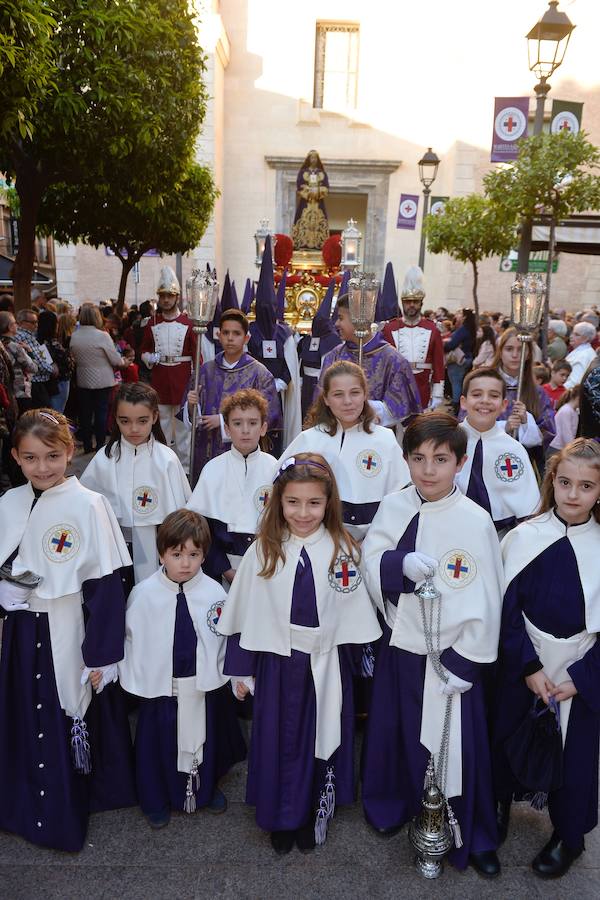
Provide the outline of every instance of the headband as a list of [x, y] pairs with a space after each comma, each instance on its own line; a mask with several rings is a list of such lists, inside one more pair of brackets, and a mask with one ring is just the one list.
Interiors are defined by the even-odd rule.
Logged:
[[290, 457], [284, 461], [278, 470], [273, 482], [274, 484], [286, 470], [293, 467], [302, 465], [315, 467], [320, 469], [328, 474], [330, 473], [326, 466], [316, 461], [310, 460], [298, 460], [294, 457]]
[[57, 426], [59, 426], [59, 421], [51, 414], [47, 412], [43, 411], [38, 411], [38, 414], [43, 417], [47, 419]]

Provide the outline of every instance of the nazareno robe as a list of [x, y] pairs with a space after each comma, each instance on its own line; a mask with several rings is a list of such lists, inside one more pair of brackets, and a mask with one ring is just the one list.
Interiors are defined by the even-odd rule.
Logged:
[[334, 471], [343, 510], [344, 525], [357, 540], [364, 538], [382, 500], [387, 494], [398, 491], [410, 482], [410, 473], [394, 434], [390, 429], [377, 425], [372, 425], [370, 434], [365, 433], [362, 422], [346, 430], [338, 423], [336, 434], [332, 436], [321, 426], [310, 428], [302, 432], [289, 446], [279, 460], [278, 466], [286, 459], [298, 453], [309, 452], [322, 454]]
[[135, 742], [137, 787], [140, 805], [145, 814], [159, 814], [171, 809], [183, 812], [188, 775], [178, 767], [178, 697], [172, 695], [172, 679], [194, 678], [198, 691], [204, 691], [205, 738], [202, 748], [202, 761], [198, 768], [199, 785], [194, 790], [197, 809], [211, 802], [218, 781], [236, 763], [246, 758], [246, 748], [236, 717], [234, 699], [222, 671], [223, 640], [215, 630], [225, 601], [222, 588], [206, 575], [201, 572], [188, 582], [177, 586], [160, 570], [134, 588], [128, 603], [125, 657], [119, 668], [121, 681], [126, 689], [141, 697]]
[[[332, 541], [322, 527], [307, 539], [289, 538], [286, 544], [286, 562], [267, 583], [268, 597], [260, 598], [261, 577], [251, 577], [253, 595], [249, 595], [245, 575], [255, 572], [258, 561], [254, 547], [245, 556], [232, 587], [219, 629], [229, 634], [224, 671], [233, 677], [255, 676], [254, 714], [248, 769], [246, 802], [256, 808], [256, 823], [266, 831], [295, 830], [311, 822], [325, 792], [327, 779], [333, 774], [336, 804], [350, 804], [354, 798], [353, 753], [354, 718], [351, 644], [376, 639], [380, 632], [357, 566], [344, 569], [337, 562], [332, 573], [316, 562], [331, 552]], [[324, 652], [338, 655], [340, 678], [339, 722], [339, 745], [327, 759], [316, 757], [318, 708], [311, 657], [321, 655], [288, 648], [295, 626], [306, 630], [319, 629], [316, 639]], [[262, 614], [276, 595], [279, 601], [268, 622]], [[241, 634], [233, 631], [241, 622]]]
[[[421, 412], [421, 403], [418, 388], [409, 364], [383, 337], [379, 332], [363, 345], [363, 367], [369, 387], [369, 397], [380, 419], [381, 425], [394, 425], [401, 422], [407, 418]], [[351, 342], [346, 341], [327, 353], [323, 359], [318, 391], [321, 387], [324, 374], [328, 367], [339, 360], [358, 362], [358, 346]]]
[[230, 450], [207, 463], [186, 506], [207, 518], [211, 533], [211, 545], [203, 565], [204, 572], [217, 580], [229, 569], [237, 569], [240, 561], [254, 539], [260, 517], [270, 497], [273, 478], [278, 466], [275, 458], [257, 448], [245, 457], [233, 445]]
[[[71, 745], [72, 712], [68, 716], [58, 696], [57, 671], [62, 671], [62, 684], [69, 680], [69, 666], [75, 682], [79, 680], [82, 663], [91, 668], [117, 663], [123, 654], [125, 602], [119, 565], [130, 563], [115, 518], [101, 496], [82, 487], [75, 478], [36, 496], [29, 484], [8, 492], [0, 500], [0, 519], [6, 524], [5, 516], [14, 523], [0, 538], [0, 556], [12, 565], [13, 574], [22, 573], [35, 558], [42, 580], [30, 597], [31, 609], [4, 613], [0, 662], [0, 829], [17, 833], [34, 844], [76, 853], [84, 844], [89, 812], [135, 804], [131, 744], [126, 711], [116, 684], [105, 687], [101, 694], [81, 699], [91, 747], [91, 775], [82, 775], [73, 768]], [[49, 612], [35, 611], [35, 605], [67, 604], [67, 616], [71, 615], [68, 598], [48, 596], [43, 582], [52, 583], [57, 574], [53, 553], [67, 552], [60, 572], [70, 592], [77, 584], [78, 573], [96, 574], [78, 583], [84, 623], [83, 642], [71, 659], [62, 652], [59, 669]], [[43, 534], [42, 547], [26, 547], [41, 532], [37, 519], [43, 519], [42, 533], [55, 512], [56, 526]], [[92, 516], [95, 528], [80, 526]], [[114, 571], [103, 573], [112, 563]], [[12, 516], [13, 507], [20, 516]]]
[[482, 676], [486, 663], [494, 661], [501, 606], [501, 561], [496, 533], [490, 517], [456, 489], [444, 499], [430, 503], [423, 501], [413, 486], [384, 499], [363, 543], [367, 584], [386, 621], [375, 665], [373, 690], [362, 758], [362, 798], [366, 820], [376, 828], [393, 828], [407, 823], [420, 811], [425, 773], [431, 751], [421, 741], [426, 696], [426, 652], [418, 600], [413, 594], [416, 585], [402, 574], [403, 559], [416, 549], [439, 561], [434, 580], [442, 595], [441, 663], [450, 673], [474, 685], [454, 700], [452, 720], [459, 723], [461, 788], [459, 797], [449, 790], [452, 806], [462, 831], [463, 848], [451, 850], [450, 859], [457, 868], [465, 868], [470, 853], [496, 849], [497, 836]]
[[[273, 377], [266, 367], [245, 352], [233, 368], [227, 368], [223, 363], [223, 354], [218, 354], [214, 361], [203, 364], [200, 370], [199, 393], [200, 408], [202, 415], [218, 414], [222, 403], [225, 398], [239, 390], [251, 388], [258, 390], [268, 402], [268, 428], [271, 433], [281, 432], [282, 418], [281, 406]], [[224, 440], [221, 429], [208, 430], [198, 427], [196, 436], [194, 470], [197, 476], [208, 461], [229, 449], [230, 444]]]
[[[600, 525], [593, 519], [582, 525], [568, 526], [553, 513], [545, 513], [520, 525], [506, 537], [502, 547], [507, 574], [507, 583], [503, 606], [496, 700], [492, 714], [493, 730], [493, 762], [495, 789], [499, 799], [508, 800], [515, 794], [520, 795], [526, 787], [518, 784], [508, 765], [503, 748], [504, 741], [516, 731], [531, 707], [534, 696], [525, 683], [525, 677], [544, 668], [544, 659], [539, 657], [530, 638], [525, 618], [537, 629], [562, 641], [584, 632], [594, 635], [600, 626], [600, 571], [596, 560], [600, 543]], [[600, 727], [600, 644], [596, 641], [580, 659], [575, 653], [565, 676], [574, 682], [578, 693], [572, 698], [563, 750], [563, 787], [549, 794], [548, 809], [553, 826], [568, 846], [577, 850], [583, 843], [584, 834], [596, 827], [598, 816], [598, 778]], [[564, 701], [559, 706], [562, 720]]]

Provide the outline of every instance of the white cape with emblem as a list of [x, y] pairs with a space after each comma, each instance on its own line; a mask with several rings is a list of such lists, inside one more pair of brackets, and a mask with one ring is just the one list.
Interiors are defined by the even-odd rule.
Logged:
[[505, 422], [497, 422], [493, 428], [486, 432], [478, 432], [465, 419], [460, 425], [468, 434], [467, 459], [462, 469], [455, 477], [455, 483], [463, 494], [467, 493], [475, 449], [480, 438], [482, 442], [482, 476], [489, 498], [492, 518], [496, 522], [513, 517], [519, 519], [533, 514], [540, 502], [540, 495], [537, 480], [527, 452], [524, 446], [505, 432]]
[[[298, 453], [308, 452], [321, 454], [333, 469], [341, 501], [354, 504], [379, 502], [388, 494], [399, 490], [410, 482], [410, 474], [393, 431], [380, 425], [373, 425], [371, 433], [367, 434], [360, 423], [345, 431], [339, 423], [335, 435], [330, 436], [322, 426], [315, 426], [300, 433], [281, 456], [278, 465], [288, 458]], [[355, 537], [363, 537], [369, 526], [365, 525], [353, 526], [351, 522], [344, 522]]]
[[97, 452], [88, 465], [81, 478], [81, 482], [90, 489], [103, 494], [109, 502], [122, 528], [132, 529], [133, 562], [136, 582], [150, 576], [157, 569], [159, 562], [156, 546], [156, 527], [162, 523], [168, 514], [185, 506], [191, 492], [188, 480], [177, 456], [173, 451], [150, 436], [149, 441], [136, 447], [122, 438], [119, 444], [114, 444], [108, 458], [103, 448]]
[[83, 717], [91, 698], [90, 684], [81, 685], [80, 676], [84, 665], [81, 648], [85, 633], [82, 603], [82, 585], [86, 580], [102, 578], [131, 563], [120, 529], [107, 500], [102, 496], [82, 486], [74, 476], [43, 492], [32, 509], [35, 495], [30, 483], [7, 492], [0, 500], [0, 559], [4, 562], [19, 547], [11, 571], [15, 577], [31, 571], [42, 578], [29, 597], [32, 613], [36, 608], [47, 611], [56, 685], [61, 708], [69, 715]]
[[[415, 516], [419, 515], [415, 544], [415, 549], [439, 561], [433, 581], [441, 596], [440, 650], [452, 647], [462, 657], [479, 664], [492, 663], [497, 657], [503, 590], [503, 580], [500, 548], [490, 515], [455, 489], [446, 497], [436, 502], [423, 502], [413, 485], [384, 499], [365, 539], [363, 551], [366, 562], [365, 574], [369, 591], [392, 631], [390, 645], [420, 655], [427, 654], [419, 601], [413, 593], [400, 593], [396, 608], [383, 596], [380, 577], [381, 558], [386, 551], [395, 550], [400, 539]], [[439, 691], [439, 682], [428, 660], [424, 687], [421, 741], [434, 754], [440, 747], [446, 699]], [[462, 791], [460, 724], [460, 695], [453, 696], [450, 754], [448, 771], [447, 796], [456, 796]]]
[[231, 532], [250, 534], [256, 534], [259, 519], [271, 490], [277, 464], [274, 457], [258, 449], [245, 457], [233, 447], [230, 450], [210, 460], [203, 469], [196, 485], [187, 503], [187, 507], [207, 517], [224, 523]]

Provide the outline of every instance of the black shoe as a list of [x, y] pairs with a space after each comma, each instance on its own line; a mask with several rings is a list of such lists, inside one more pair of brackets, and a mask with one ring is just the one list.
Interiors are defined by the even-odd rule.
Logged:
[[156, 830], [166, 827], [170, 821], [171, 814], [169, 809], [167, 809], [159, 812], [146, 814], [147, 820], [152, 828]]
[[296, 831], [296, 844], [300, 852], [305, 854], [310, 852], [315, 849], [316, 842], [315, 839], [315, 831], [314, 822], [312, 821]]
[[381, 837], [390, 837], [400, 832], [402, 828], [402, 825], [396, 825], [398, 826], [383, 827], [379, 828], [374, 826], [371, 826], [377, 835]]
[[506, 801], [498, 801], [496, 808], [496, 818], [498, 831], [499, 847], [503, 844], [507, 837], [511, 808], [511, 800]]
[[575, 849], [568, 847], [555, 830], [548, 842], [537, 855], [532, 862], [532, 868], [539, 877], [548, 879], [561, 877], [568, 871], [572, 863], [582, 854], [584, 846]]
[[273, 848], [278, 855], [286, 855], [292, 850], [294, 843], [296, 832], [294, 831], [275, 831], [271, 833], [271, 844]]
[[501, 869], [499, 860], [495, 850], [489, 850], [476, 853], [469, 854], [469, 863], [479, 875], [489, 879], [499, 877]]

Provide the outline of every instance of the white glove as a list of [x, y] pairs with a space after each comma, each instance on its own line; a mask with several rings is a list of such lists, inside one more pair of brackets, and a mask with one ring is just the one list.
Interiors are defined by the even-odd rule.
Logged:
[[29, 609], [28, 599], [31, 591], [30, 589], [6, 580], [0, 580], [0, 605], [5, 611], [9, 612]]
[[283, 380], [279, 378], [275, 378], [275, 383], [277, 392], [282, 392], [286, 391], [288, 386], [286, 382]]
[[428, 576], [432, 576], [438, 565], [438, 560], [437, 560], [417, 551], [406, 554], [403, 561], [402, 570], [405, 577], [416, 583], [422, 581]]
[[96, 690], [97, 694], [101, 693], [105, 686], [118, 680], [118, 664], [114, 663], [106, 666], [102, 666], [93, 668], [85, 667], [82, 673], [81, 680], [82, 685], [86, 684], [92, 672], [97, 671], [102, 672], [102, 678]]
[[439, 683], [439, 693], [448, 696], [458, 693], [460, 694], [464, 693], [472, 688], [472, 683], [462, 679], [450, 672], [446, 671], [448, 678], [447, 684], [441, 681]]
[[143, 363], [149, 368], [151, 367], [160, 361], [160, 354], [156, 352], [144, 352], [141, 356]]
[[434, 410], [444, 403], [444, 398], [432, 397], [429, 405], [429, 409], [433, 411]]

